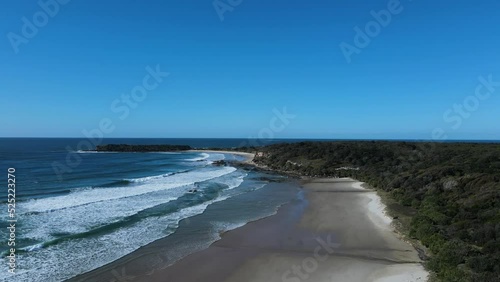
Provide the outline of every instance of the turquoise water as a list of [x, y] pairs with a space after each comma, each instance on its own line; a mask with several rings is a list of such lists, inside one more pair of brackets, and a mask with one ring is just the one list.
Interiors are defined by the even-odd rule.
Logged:
[[[0, 270], [0, 280], [19, 281], [62, 281], [114, 261], [155, 240], [175, 235], [177, 231], [191, 234], [200, 229], [204, 236], [182, 236], [178, 244], [172, 245], [172, 259], [178, 259], [189, 253], [206, 246], [218, 237], [219, 232], [231, 229], [275, 212], [278, 206], [291, 199], [297, 191], [288, 191], [270, 197], [265, 191], [267, 183], [260, 174], [230, 166], [213, 166], [212, 161], [224, 159], [228, 160], [241, 158], [230, 154], [185, 152], [179, 153], [94, 153], [75, 150], [78, 139], [0, 139], [0, 168], [6, 172], [9, 167], [16, 168], [16, 239], [17, 273], [13, 276], [7, 272], [7, 263], [2, 264]], [[0, 237], [7, 239], [9, 235], [7, 228], [7, 212], [0, 213]], [[208, 216], [208, 220], [192, 220], [188, 229], [179, 229], [179, 221], [201, 215]], [[8, 244], [1, 244], [0, 249], [4, 257], [8, 252]], [[144, 143], [174, 143], [143, 140]], [[1, 202], [6, 206], [7, 196], [6, 192]], [[189, 193], [190, 189], [197, 189], [198, 193]], [[175, 246], [183, 245], [181, 249], [173, 250]], [[221, 141], [226, 145], [234, 141]]]

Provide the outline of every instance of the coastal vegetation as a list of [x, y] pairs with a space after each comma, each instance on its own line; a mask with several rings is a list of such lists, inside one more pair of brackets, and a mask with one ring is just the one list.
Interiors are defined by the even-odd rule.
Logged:
[[278, 144], [256, 148], [237, 148], [239, 150], [256, 152], [255, 163], [279, 171], [307, 176], [334, 177], [353, 177], [389, 195], [406, 213], [410, 219], [407, 229], [408, 236], [421, 242], [431, 253], [426, 263], [427, 267], [435, 273], [438, 281], [500, 281], [500, 144], [472, 143], [391, 142], [383, 141], [343, 141], [341, 142], [307, 142]]

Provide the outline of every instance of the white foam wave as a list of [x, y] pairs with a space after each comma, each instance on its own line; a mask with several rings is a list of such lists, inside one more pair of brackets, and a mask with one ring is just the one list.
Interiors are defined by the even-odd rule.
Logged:
[[43, 243], [38, 243], [40, 244], [31, 245], [20, 249], [22, 250], [30, 252], [36, 250], [41, 249], [43, 247]]
[[[175, 200], [184, 194], [186, 189], [192, 185], [186, 185], [171, 189], [166, 189], [131, 197], [114, 199], [106, 201], [95, 202], [71, 207], [33, 214], [21, 214], [20, 218], [24, 223], [22, 238], [46, 242], [54, 239], [61, 234], [74, 234], [86, 232], [99, 226], [104, 223], [108, 224], [119, 221], [124, 218], [135, 214], [143, 210], [165, 203]], [[229, 186], [228, 190], [238, 187], [243, 181], [245, 174], [239, 176], [239, 172], [232, 172], [215, 178], [215, 181]], [[223, 200], [227, 198], [221, 198], [218, 200]], [[78, 221], [74, 221], [77, 217]]]
[[234, 189], [238, 187], [244, 182], [244, 178], [245, 178], [247, 174], [243, 174], [243, 175], [237, 177], [229, 178], [225, 184], [229, 185], [228, 186], [228, 190], [230, 190]]
[[221, 238], [220, 235], [224, 233], [235, 229], [243, 226], [247, 224], [247, 221], [243, 221], [239, 222], [211, 222], [213, 228], [217, 235], [217, 240]]
[[165, 173], [167, 174], [163, 174], [154, 176], [142, 177], [143, 178], [130, 179], [124, 179], [124, 180], [137, 183], [150, 181], [151, 180], [159, 179], [170, 176], [176, 173]]
[[[110, 223], [117, 222], [128, 216], [135, 214], [141, 211], [176, 199], [185, 193], [187, 188], [197, 182], [210, 181], [224, 184], [229, 187], [223, 191], [234, 189], [242, 184], [246, 175], [232, 167], [216, 167], [208, 166], [189, 172], [167, 176], [158, 176], [137, 181], [137, 185], [122, 187], [77, 189], [67, 195], [21, 202], [19, 218], [23, 223], [23, 233], [19, 235], [21, 239], [30, 239], [39, 242], [51, 241], [64, 234], [76, 234], [88, 231]], [[44, 248], [41, 243], [22, 248], [29, 253], [19, 253], [19, 260], [24, 263], [16, 272], [16, 278], [20, 281], [60, 281], [91, 270], [113, 261], [151, 242], [169, 235], [174, 232], [181, 220], [204, 212], [209, 205], [233, 197], [236, 193], [228, 192], [211, 201], [181, 210], [172, 214], [156, 217], [147, 217], [136, 223], [115, 230], [108, 234], [68, 240]], [[0, 266], [0, 280], [6, 277], [7, 271]], [[92, 255], [89, 255], [88, 249], [92, 249]], [[70, 250], [72, 256], [67, 256]]]
[[67, 195], [38, 199], [34, 199], [20, 204], [22, 211], [26, 213], [35, 212], [45, 212], [50, 211], [94, 203], [135, 196], [162, 190], [172, 189], [173, 188], [192, 184], [216, 178], [231, 173], [237, 169], [233, 167], [223, 167], [219, 168], [205, 168], [185, 173], [177, 174], [167, 177], [162, 177], [158, 179], [151, 179], [137, 186], [106, 188], [97, 188], [89, 189], [73, 192]]
[[186, 161], [200, 161], [208, 159], [210, 156], [209, 154], [205, 153], [201, 153], [201, 156], [199, 157], [187, 159], [184, 160]]
[[[30, 281], [34, 282], [49, 281], [61, 281], [91, 270], [111, 262], [143, 246], [173, 233], [181, 220], [203, 213], [210, 204], [226, 199], [221, 197], [212, 201], [184, 209], [172, 214], [164, 216], [151, 218], [147, 218], [131, 226], [119, 229], [109, 234], [99, 237], [90, 237], [67, 241], [46, 248], [38, 249], [34, 252], [27, 254], [19, 254], [19, 261], [23, 261], [23, 267], [16, 270], [16, 281]], [[8, 273], [6, 269], [0, 272], [0, 280], [7, 277]], [[89, 250], [92, 250], [92, 255], [89, 256]], [[70, 249], [71, 256], [67, 256]], [[165, 227], [169, 227], [166, 231]]]
[[[176, 199], [183, 194], [182, 191], [175, 191], [168, 190], [155, 193], [142, 195], [125, 199], [117, 199], [109, 201], [92, 203], [92, 204], [77, 206], [72, 208], [56, 210], [51, 212], [26, 215], [21, 215], [20, 220], [24, 221], [23, 233], [19, 235], [20, 238], [46, 242], [56, 239], [57, 235], [53, 234], [76, 234], [86, 232], [102, 225], [117, 222], [124, 218], [135, 214], [141, 211], [155, 206], [160, 204], [167, 203]], [[78, 218], [78, 221], [73, 220]]]
[[120, 153], [118, 152], [114, 152], [98, 151], [90, 151], [80, 150], [76, 150], [78, 151], [73, 151], [80, 154], [88, 154], [101, 153], [105, 154], [114, 153]]
[[[71, 151], [74, 152], [82, 154], [100, 153], [106, 154], [107, 153], [123, 153], [121, 152], [104, 151], [86, 150], [79, 150], [75, 151]], [[140, 152], [142, 153], [146, 153], [161, 154], [166, 154], [173, 155], [182, 154], [178, 152]], [[130, 153], [134, 153], [132, 152], [127, 152]]]

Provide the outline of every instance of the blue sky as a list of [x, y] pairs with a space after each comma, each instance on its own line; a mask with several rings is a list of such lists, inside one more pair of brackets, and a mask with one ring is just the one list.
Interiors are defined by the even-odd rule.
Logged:
[[[500, 1], [481, 1], [375, 0], [356, 1], [348, 0], [279, 0], [219, 0], [214, 7], [214, 0], [144, 1], [110, 1], [78, 0], [55, 2], [41, 0], [53, 15], [48, 15], [36, 1], [6, 1], [0, 13], [0, 25], [3, 37], [0, 41], [0, 92], [3, 108], [0, 114], [0, 136], [41, 137], [83, 137], [82, 131], [100, 130], [99, 125], [104, 119], [112, 129], [102, 133], [106, 137], [255, 137], [272, 135], [277, 138], [500, 139], [500, 70]], [[170, 73], [132, 107], [119, 100], [144, 84], [148, 66]], [[478, 77], [489, 78], [495, 87], [482, 87], [482, 100], [475, 93], [480, 84]], [[369, 44], [357, 45], [355, 27], [359, 27], [369, 40]], [[343, 42], [357, 49], [347, 60], [340, 46]], [[284, 109], [292, 116], [285, 124], [275, 114]], [[372, 12], [383, 15], [389, 14], [392, 19], [376, 23]], [[24, 26], [23, 17], [37, 28], [36, 33]], [[454, 105], [468, 105], [460, 114]], [[366, 35], [367, 25], [378, 29]], [[129, 107], [126, 117], [124, 107]], [[117, 98], [114, 111], [112, 105]]]

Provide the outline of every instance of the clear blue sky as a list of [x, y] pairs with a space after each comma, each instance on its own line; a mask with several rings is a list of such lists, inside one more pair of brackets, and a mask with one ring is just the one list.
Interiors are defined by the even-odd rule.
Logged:
[[[73, 0], [62, 6], [30, 39], [23, 36], [23, 17], [43, 23], [42, 7], [34, 1], [5, 1], [0, 12], [1, 41], [0, 46], [0, 92], [3, 107], [0, 113], [0, 136], [45, 137], [83, 137], [82, 130], [96, 129], [103, 118], [109, 118], [115, 128], [105, 137], [241, 137], [256, 136], [267, 129], [274, 116], [273, 109], [284, 109], [296, 116], [283, 128], [279, 122], [271, 128], [276, 138], [432, 138], [432, 131], [440, 127], [448, 139], [500, 139], [500, 87], [476, 105], [473, 98], [480, 76], [500, 82], [500, 2], [495, 0], [469, 1], [401, 0], [399, 10], [371, 41], [347, 61], [339, 45], [344, 42], [354, 47], [355, 27], [363, 29], [374, 18], [371, 12], [386, 9], [390, 1], [316, 0], [243, 0], [220, 18], [211, 0], [145, 1], [133, 0]], [[170, 74], [122, 120], [119, 112], [111, 109], [112, 102], [141, 84], [147, 73], [146, 66], [156, 67]], [[459, 115], [452, 107], [468, 100], [470, 110]], [[12, 45], [12, 33], [17, 36], [17, 55]], [[223, 9], [220, 3], [238, 3], [237, 0], [220, 0], [218, 7]]]

